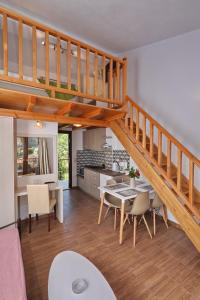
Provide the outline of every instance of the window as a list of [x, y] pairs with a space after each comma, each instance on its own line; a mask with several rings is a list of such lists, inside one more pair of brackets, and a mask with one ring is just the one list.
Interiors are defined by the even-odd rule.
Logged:
[[29, 174], [31, 175], [35, 175], [39, 174], [39, 138], [35, 137], [17, 137], [17, 174], [20, 175], [25, 175]]

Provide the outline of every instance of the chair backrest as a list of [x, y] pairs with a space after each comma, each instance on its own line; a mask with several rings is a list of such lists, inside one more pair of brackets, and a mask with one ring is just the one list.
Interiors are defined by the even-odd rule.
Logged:
[[[116, 198], [117, 197], [110, 195], [112, 194], [106, 193], [105, 192], [104, 199], [105, 201], [109, 203], [106, 204], [111, 204], [115, 206], [120, 206], [121, 202], [120, 199]], [[110, 179], [106, 181], [107, 186], [108, 185], [117, 184], [117, 183], [114, 179]]]
[[144, 191], [146, 192], [142, 192], [137, 195], [133, 202], [133, 207], [132, 205], [131, 213], [134, 215], [140, 215], [144, 214], [150, 207], [149, 194], [149, 192]]
[[110, 179], [106, 181], [106, 185], [108, 185], [117, 184], [117, 183], [114, 179]]
[[36, 213], [40, 214], [44, 213], [48, 213], [50, 212], [49, 197], [49, 189], [48, 185], [44, 184], [40, 185], [27, 185], [28, 203], [28, 210], [29, 214], [36, 214]]
[[152, 203], [151, 202], [151, 207], [154, 208], [160, 208], [162, 205], [163, 204], [158, 195], [155, 193]]

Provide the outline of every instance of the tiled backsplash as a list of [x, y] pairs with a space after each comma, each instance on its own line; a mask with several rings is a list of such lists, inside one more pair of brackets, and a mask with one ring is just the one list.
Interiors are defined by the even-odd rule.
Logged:
[[109, 169], [112, 169], [112, 165], [113, 161], [117, 161], [118, 162], [123, 161], [127, 161], [128, 166], [129, 168], [130, 161], [130, 157], [126, 150], [106, 150], [102, 151], [84, 150], [78, 150], [77, 153], [77, 174], [81, 173], [80, 172], [80, 168], [81, 168], [88, 165], [95, 166], [100, 166], [105, 163], [105, 167]]

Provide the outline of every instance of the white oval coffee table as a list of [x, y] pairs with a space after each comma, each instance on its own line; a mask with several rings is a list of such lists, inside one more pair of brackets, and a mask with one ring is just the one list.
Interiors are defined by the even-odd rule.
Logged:
[[[48, 288], [48, 292], [49, 300], [89, 300], [117, 300], [110, 286], [100, 271], [87, 259], [81, 255], [75, 252], [71, 251], [65, 251], [58, 254], [54, 259], [51, 266], [49, 274]], [[85, 286], [86, 289], [81, 293], [74, 293], [72, 289], [72, 284], [77, 282], [78, 278], [82, 281], [78, 281], [80, 284], [87, 283]]]

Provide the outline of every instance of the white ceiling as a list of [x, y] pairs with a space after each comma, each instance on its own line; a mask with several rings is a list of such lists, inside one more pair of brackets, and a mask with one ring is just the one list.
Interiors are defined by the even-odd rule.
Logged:
[[25, 0], [5, 0], [0, 2], [4, 6], [9, 6], [14, 9], [26, 14], [40, 21], [80, 39], [88, 42], [114, 53], [118, 53], [149, 44], [200, 28], [200, 19], [199, 15], [200, 9], [200, 0], [33, 0], [29, 1]]

